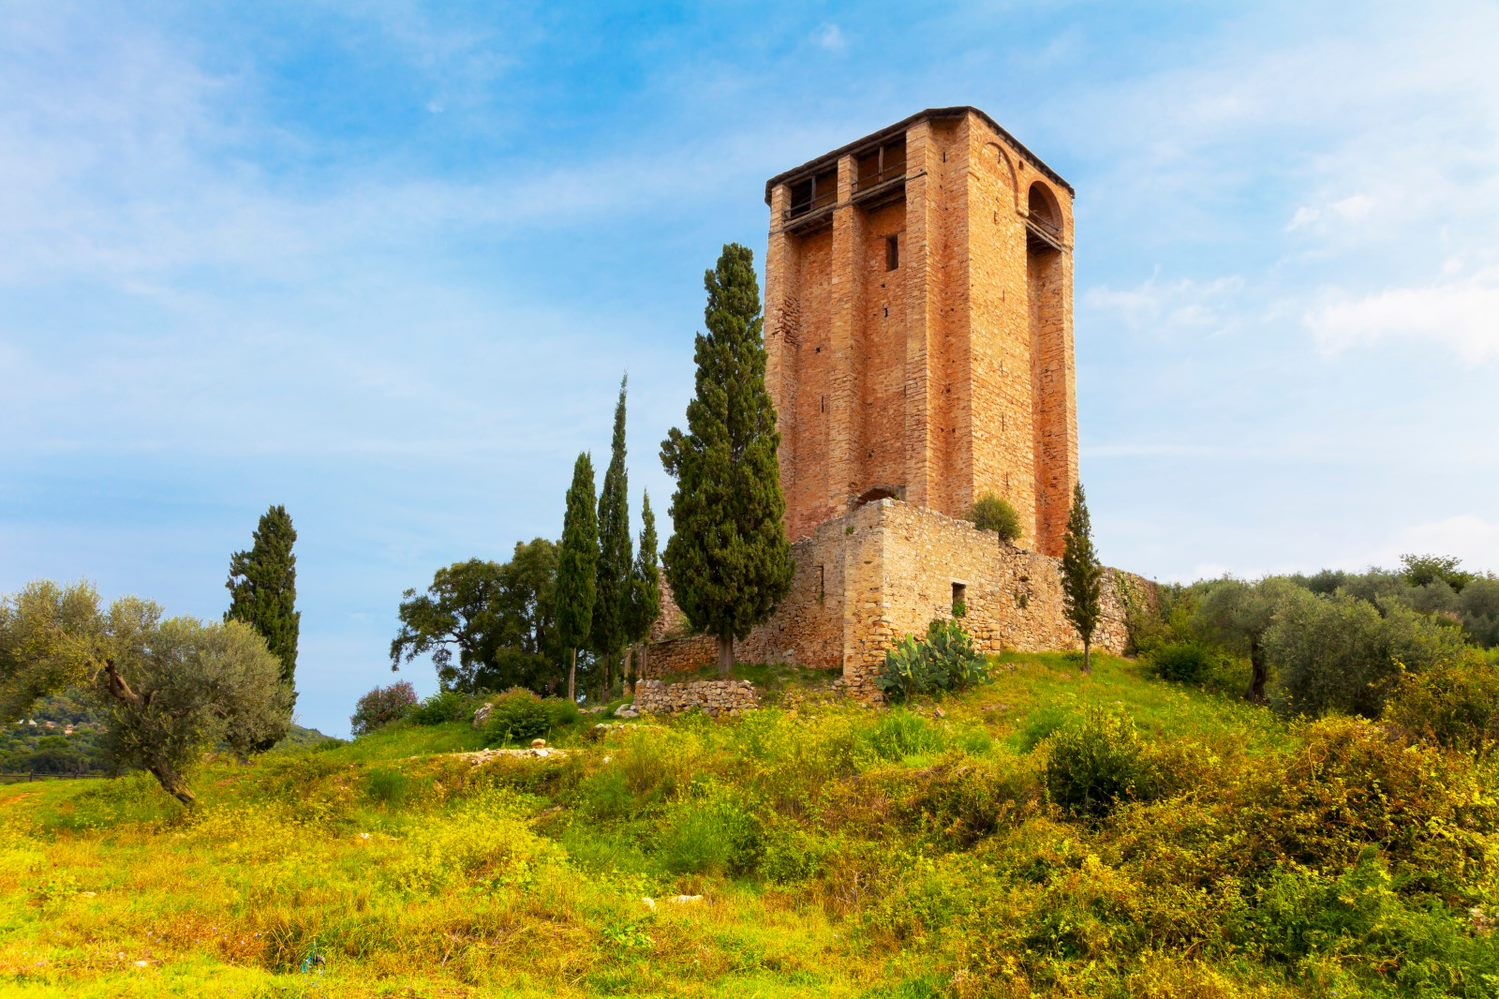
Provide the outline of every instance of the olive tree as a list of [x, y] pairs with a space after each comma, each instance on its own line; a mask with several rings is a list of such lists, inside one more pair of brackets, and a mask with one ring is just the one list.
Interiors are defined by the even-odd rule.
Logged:
[[281, 678], [281, 663], [254, 629], [236, 620], [212, 626], [185, 617], [163, 620], [160, 607], [148, 601], [127, 597], [101, 611], [97, 594], [88, 586], [61, 587], [51, 583], [34, 583], [18, 595], [0, 600], [0, 702], [11, 717], [19, 716], [38, 695], [72, 687], [88, 688], [99, 702], [107, 719], [104, 746], [116, 766], [145, 770], [185, 806], [196, 802], [183, 774], [204, 751], [224, 745], [243, 758], [256, 746], [276, 742], [288, 728], [288, 692]]

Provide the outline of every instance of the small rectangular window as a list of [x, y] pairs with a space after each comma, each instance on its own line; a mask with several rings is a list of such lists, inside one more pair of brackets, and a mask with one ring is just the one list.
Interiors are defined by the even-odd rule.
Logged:
[[966, 615], [967, 608], [966, 601], [966, 585], [958, 582], [952, 582], [952, 613], [954, 617], [962, 617]]
[[818, 601], [823, 601], [825, 597], [825, 574], [823, 565], [817, 565], [817, 573]]
[[899, 236], [897, 234], [886, 237], [886, 267], [887, 271], [892, 271], [898, 268], [899, 264]]

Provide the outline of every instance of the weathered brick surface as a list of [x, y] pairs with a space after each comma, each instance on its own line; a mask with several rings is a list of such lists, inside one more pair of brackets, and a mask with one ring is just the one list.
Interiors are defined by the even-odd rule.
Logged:
[[[855, 188], [856, 154], [838, 157], [837, 202], [825, 217], [787, 220], [789, 184], [773, 188], [767, 275], [768, 382], [780, 416], [788, 530], [794, 541], [873, 494], [889, 495], [960, 517], [979, 493], [992, 491], [1010, 500], [1022, 517], [1024, 546], [1059, 555], [1072, 488], [1078, 477], [1072, 334], [1071, 195], [978, 114], [961, 116], [916, 120], [906, 130], [906, 176], [895, 200], [861, 198]], [[1028, 238], [1026, 225], [1036, 184], [1058, 213], [1060, 250]], [[887, 268], [886, 239], [894, 235], [900, 242], [899, 267]]]

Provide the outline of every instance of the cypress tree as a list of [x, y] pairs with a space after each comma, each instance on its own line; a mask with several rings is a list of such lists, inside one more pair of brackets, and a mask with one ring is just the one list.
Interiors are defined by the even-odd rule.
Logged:
[[717, 637], [719, 674], [727, 677], [733, 663], [733, 642], [769, 616], [790, 589], [793, 564], [783, 521], [785, 504], [779, 480], [776, 414], [765, 384], [766, 356], [758, 285], [750, 249], [730, 243], [705, 277], [707, 333], [695, 336], [696, 392], [687, 409], [687, 433], [673, 427], [662, 446], [663, 465], [678, 480], [670, 511], [675, 529], [662, 559], [676, 600], [693, 628]]
[[625, 427], [627, 378], [622, 380], [614, 420], [610, 462], [604, 478], [598, 504], [599, 557], [597, 568], [597, 595], [591, 627], [591, 646], [603, 661], [605, 697], [613, 689], [615, 660], [628, 642], [626, 622], [629, 612], [630, 584], [633, 556], [629, 525]]
[[[231, 595], [230, 605], [224, 616], [225, 622], [240, 621], [250, 626], [265, 639], [268, 648], [280, 663], [280, 680], [286, 696], [286, 710], [288, 722], [296, 699], [295, 674], [297, 660], [300, 614], [296, 609], [296, 560], [292, 549], [298, 537], [285, 506], [275, 505], [261, 516], [252, 537], [251, 550], [232, 553], [226, 587]], [[252, 749], [262, 751], [271, 747], [257, 744]]]
[[558, 568], [556, 588], [556, 626], [561, 646], [571, 650], [568, 684], [568, 700], [576, 700], [577, 649], [589, 640], [595, 606], [597, 581], [596, 574], [599, 555], [593, 472], [590, 456], [582, 452], [576, 461], [573, 479], [567, 494], [563, 533], [558, 553]]
[[1091, 534], [1091, 524], [1082, 484], [1078, 483], [1075, 488], [1065, 539], [1061, 570], [1065, 613], [1082, 640], [1084, 652], [1083, 673], [1091, 673], [1091, 648], [1092, 638], [1100, 617], [1103, 568], [1097, 556]]
[[643, 497], [642, 517], [643, 523], [639, 548], [631, 574], [629, 610], [626, 642], [637, 645], [635, 676], [642, 677], [645, 664], [645, 643], [660, 612], [661, 605], [660, 576], [658, 564], [658, 539], [653, 511], [647, 493]]

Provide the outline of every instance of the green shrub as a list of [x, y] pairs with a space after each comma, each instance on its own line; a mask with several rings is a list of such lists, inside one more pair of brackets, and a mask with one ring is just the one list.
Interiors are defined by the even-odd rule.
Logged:
[[1018, 515], [1013, 505], [1004, 499], [991, 492], [980, 495], [970, 509], [967, 518], [981, 531], [994, 532], [1002, 541], [1012, 542], [1021, 536], [1022, 532]]
[[1481, 934], [1465, 932], [1463, 924], [1439, 906], [1414, 905], [1400, 896], [1397, 882], [1371, 847], [1346, 871], [1324, 874], [1292, 868], [1276, 869], [1226, 922], [1233, 947], [1263, 962], [1286, 965], [1301, 977], [1315, 979], [1324, 961], [1330, 961], [1379, 995], [1392, 985], [1395, 995], [1492, 995], [1499, 978], [1499, 951]]
[[1357, 718], [1331, 717], [1301, 727], [1303, 747], [1258, 772], [1244, 786], [1251, 797], [1243, 802], [1236, 821], [1247, 836], [1242, 861], [1266, 865], [1289, 863], [1324, 872], [1338, 872], [1354, 864], [1367, 846], [1378, 846], [1407, 889], [1429, 891], [1445, 897], [1456, 897], [1461, 885], [1483, 866], [1488, 837], [1499, 827], [1499, 804], [1484, 788], [1482, 773], [1471, 760], [1430, 747], [1408, 745], [1378, 724]]
[[1174, 642], [1157, 647], [1148, 655], [1148, 662], [1155, 673], [1163, 679], [1175, 682], [1197, 684], [1207, 679], [1215, 664], [1215, 655], [1206, 647], [1196, 642]]
[[449, 690], [439, 692], [429, 697], [412, 710], [409, 717], [415, 724], [428, 726], [460, 721], [467, 721], [472, 717], [476, 704], [475, 698], [462, 692]]
[[507, 692], [491, 700], [491, 712], [485, 728], [486, 740], [489, 745], [498, 745], [528, 742], [534, 739], [544, 737], [552, 730], [552, 714], [545, 702], [532, 691], [518, 688]]
[[537, 738], [549, 738], [556, 733], [579, 722], [583, 716], [576, 704], [563, 698], [549, 698], [544, 700], [528, 689], [514, 688], [489, 700], [491, 712], [485, 727], [486, 742], [490, 745], [525, 743]]
[[976, 652], [971, 638], [958, 621], [937, 619], [930, 622], [925, 638], [920, 640], [909, 636], [887, 652], [884, 670], [877, 682], [888, 701], [896, 704], [918, 695], [960, 691], [988, 679], [986, 660]]
[[1499, 670], [1485, 662], [1478, 653], [1470, 653], [1460, 665], [1439, 666], [1428, 671], [1403, 676], [1394, 696], [1385, 709], [1384, 720], [1412, 737], [1478, 756], [1486, 755], [1499, 741]]
[[1148, 799], [1152, 787], [1152, 771], [1133, 722], [1128, 717], [1092, 707], [1081, 721], [1061, 729], [1050, 740], [1045, 772], [1045, 784], [1051, 799], [1073, 814], [1093, 818], [1104, 817], [1123, 801]]
[[572, 726], [581, 721], [583, 716], [576, 703], [565, 698], [547, 698], [543, 702], [547, 710], [551, 727], [553, 733]]
[[905, 758], [939, 751], [945, 744], [945, 738], [924, 719], [903, 709], [896, 709], [880, 717], [864, 735], [866, 743], [871, 751], [882, 760], [899, 761]]
[[415, 690], [409, 681], [400, 681], [387, 687], [372, 689], [360, 698], [350, 719], [353, 734], [357, 737], [403, 718], [415, 707], [417, 700]]
[[1027, 715], [1023, 725], [1018, 728], [1010, 740], [1019, 753], [1028, 754], [1067, 723], [1073, 716], [1065, 706], [1049, 702], [1038, 707]]
[[411, 780], [399, 770], [388, 768], [377, 768], [370, 771], [365, 780], [365, 793], [370, 800], [388, 806], [399, 806], [405, 802], [410, 792]]
[[942, 757], [934, 766], [918, 771], [905, 771], [897, 805], [905, 822], [950, 844], [965, 849], [1008, 824], [1018, 824], [1033, 815], [1041, 800], [1041, 791], [1033, 771], [1015, 766], [1013, 762], [975, 759], [954, 751]]
[[690, 798], [677, 804], [668, 812], [658, 842], [658, 856], [666, 871], [675, 874], [717, 873], [742, 873], [755, 867], [759, 854], [759, 824], [753, 812], [741, 798], [730, 790], [711, 787], [702, 796]]

